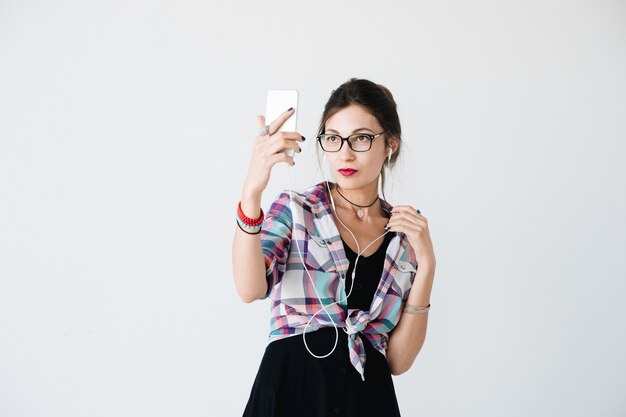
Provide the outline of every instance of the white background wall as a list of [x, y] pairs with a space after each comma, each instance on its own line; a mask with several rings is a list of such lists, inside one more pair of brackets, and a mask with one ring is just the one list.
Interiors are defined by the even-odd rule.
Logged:
[[[397, 98], [404, 134], [404, 153], [386, 197], [393, 204], [414, 204], [428, 219], [438, 261], [426, 342], [410, 372], [393, 379], [404, 416], [622, 416], [626, 414], [626, 338], [624, 334], [626, 280], [626, 168], [626, 4], [622, 1], [439, 1], [435, 2], [323, 1], [71, 1], [57, 2], [0, 0], [0, 415], [4, 417], [238, 416], [244, 409], [265, 345], [269, 322], [269, 300], [244, 305], [236, 295], [230, 264], [236, 208], [267, 89], [296, 87], [300, 92], [299, 131], [309, 138], [291, 171], [294, 188], [306, 187], [322, 180], [315, 164], [313, 135], [329, 92], [354, 75], [387, 85]], [[264, 197], [264, 208], [289, 184], [286, 164], [277, 165]]]

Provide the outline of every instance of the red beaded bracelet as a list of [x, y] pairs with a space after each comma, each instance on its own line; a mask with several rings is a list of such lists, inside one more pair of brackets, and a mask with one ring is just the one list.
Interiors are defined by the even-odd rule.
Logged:
[[264, 213], [261, 207], [260, 212], [260, 217], [256, 219], [252, 219], [246, 216], [243, 212], [241, 208], [241, 202], [239, 202], [238, 207], [238, 215], [241, 221], [245, 224], [249, 226], [258, 226], [263, 223], [264, 217]]

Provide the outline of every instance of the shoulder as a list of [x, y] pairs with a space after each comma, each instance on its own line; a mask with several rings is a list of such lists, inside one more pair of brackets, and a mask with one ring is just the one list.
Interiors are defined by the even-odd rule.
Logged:
[[325, 182], [321, 182], [305, 188], [290, 190], [283, 190], [274, 198], [274, 204], [288, 205], [292, 203], [299, 207], [307, 207], [312, 208], [321, 204], [325, 201], [326, 191], [326, 187]]
[[320, 226], [319, 222], [326, 224], [329, 220], [327, 215], [330, 211], [326, 191], [326, 182], [321, 182], [303, 189], [284, 190], [277, 196], [266, 214], [266, 218], [277, 217], [281, 217], [285, 223], [291, 224], [295, 223], [303, 226], [295, 229], [301, 230], [306, 234]]

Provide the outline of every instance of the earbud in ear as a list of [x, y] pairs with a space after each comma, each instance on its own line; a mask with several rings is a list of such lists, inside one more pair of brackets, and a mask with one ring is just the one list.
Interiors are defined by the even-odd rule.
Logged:
[[388, 163], [389, 165], [390, 161], [392, 154], [392, 149], [391, 147], [387, 148], [389, 149], [388, 156]]

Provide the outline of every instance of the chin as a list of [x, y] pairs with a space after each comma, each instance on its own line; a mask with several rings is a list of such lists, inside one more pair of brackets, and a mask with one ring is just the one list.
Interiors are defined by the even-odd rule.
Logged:
[[358, 189], [366, 187], [373, 182], [377, 182], [376, 183], [378, 187], [378, 179], [377, 177], [369, 181], [361, 178], [359, 179], [347, 177], [342, 177], [340, 178], [335, 178], [334, 180], [335, 184], [339, 185], [340, 188], [347, 190], [351, 190]]

